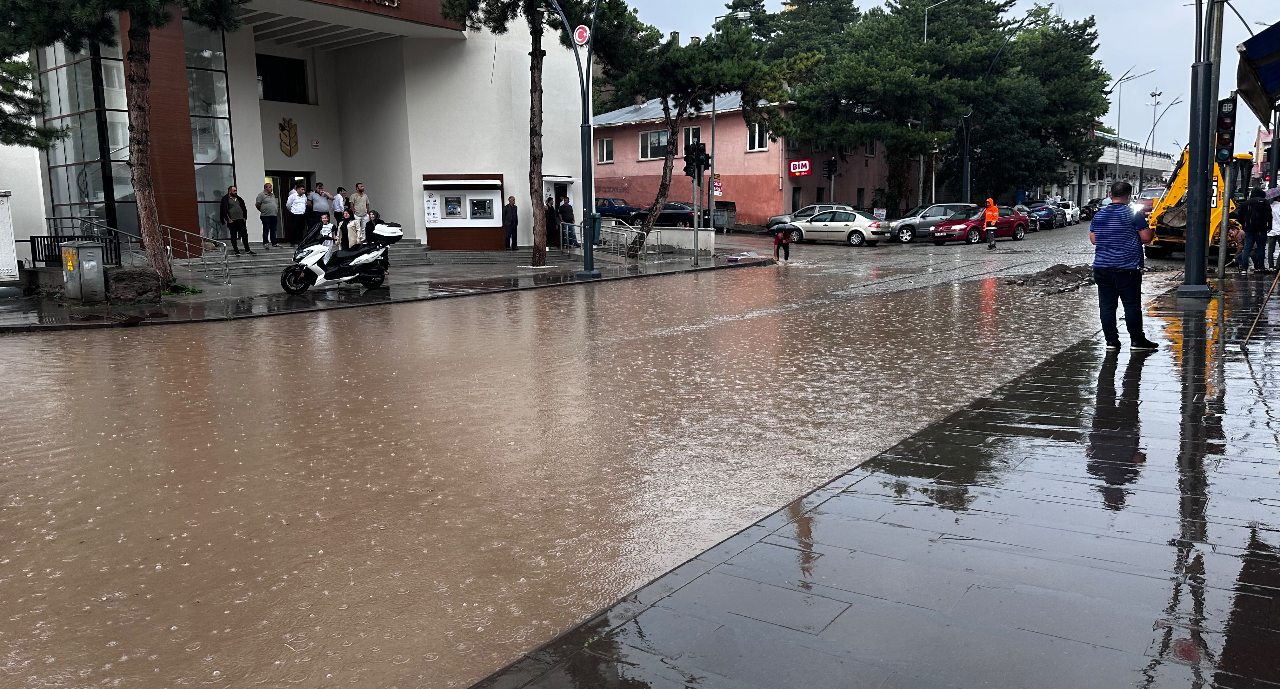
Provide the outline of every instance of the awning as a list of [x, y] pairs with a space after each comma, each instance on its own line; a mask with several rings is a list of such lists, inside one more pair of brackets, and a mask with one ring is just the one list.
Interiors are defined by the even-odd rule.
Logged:
[[423, 188], [472, 189], [500, 189], [503, 185], [502, 180], [498, 179], [432, 179], [423, 181]]
[[1272, 122], [1272, 114], [1280, 97], [1280, 24], [1274, 24], [1236, 47], [1240, 57], [1237, 74], [1237, 93], [1265, 126]]

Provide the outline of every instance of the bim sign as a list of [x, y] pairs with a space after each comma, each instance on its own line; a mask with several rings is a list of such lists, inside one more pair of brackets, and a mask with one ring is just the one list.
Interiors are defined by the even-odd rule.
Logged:
[[809, 176], [811, 173], [811, 162], [807, 159], [790, 161], [790, 176], [793, 177]]

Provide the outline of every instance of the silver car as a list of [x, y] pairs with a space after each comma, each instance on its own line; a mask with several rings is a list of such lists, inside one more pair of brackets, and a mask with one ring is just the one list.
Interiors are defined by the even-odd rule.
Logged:
[[786, 214], [770, 217], [766, 224], [767, 228], [772, 229], [775, 225], [797, 221], [804, 221], [818, 213], [836, 210], [846, 211], [850, 211], [854, 210], [850, 205], [827, 203], [825, 204], [815, 204], [804, 207], [790, 214]]
[[908, 243], [914, 240], [916, 236], [928, 236], [933, 226], [951, 217], [954, 213], [967, 208], [977, 208], [975, 204], [954, 203], [925, 205], [919, 206], [908, 213], [905, 217], [890, 224], [893, 235], [902, 243]]

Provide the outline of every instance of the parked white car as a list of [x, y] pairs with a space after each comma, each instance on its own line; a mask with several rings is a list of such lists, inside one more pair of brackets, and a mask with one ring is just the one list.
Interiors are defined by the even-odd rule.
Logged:
[[879, 241], [889, 239], [891, 232], [886, 223], [878, 222], [873, 215], [861, 211], [843, 210], [818, 213], [805, 220], [796, 220], [787, 225], [792, 243], [807, 241], [838, 242], [854, 246], [875, 246]]
[[1067, 216], [1067, 224], [1070, 225], [1078, 224], [1081, 220], [1081, 209], [1078, 205], [1071, 201], [1061, 201], [1054, 204], [1065, 211]]
[[785, 214], [771, 217], [767, 220], [766, 227], [772, 229], [775, 225], [797, 221], [804, 221], [819, 213], [835, 210], [852, 211], [853, 207], [842, 204], [824, 203], [806, 206], [789, 214]]

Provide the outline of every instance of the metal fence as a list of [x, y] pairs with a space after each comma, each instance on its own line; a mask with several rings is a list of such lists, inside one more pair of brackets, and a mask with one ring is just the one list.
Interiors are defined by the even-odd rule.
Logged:
[[[145, 266], [149, 264], [141, 236], [109, 226], [97, 219], [80, 217], [50, 217], [46, 219], [47, 236], [34, 236], [30, 238], [32, 261], [49, 266], [61, 265], [61, 243], [69, 241], [82, 240], [102, 242], [104, 246], [104, 263], [109, 266]], [[162, 225], [160, 229], [165, 246], [165, 253], [171, 274], [180, 268], [230, 285], [230, 268], [226, 242], [177, 228]]]

